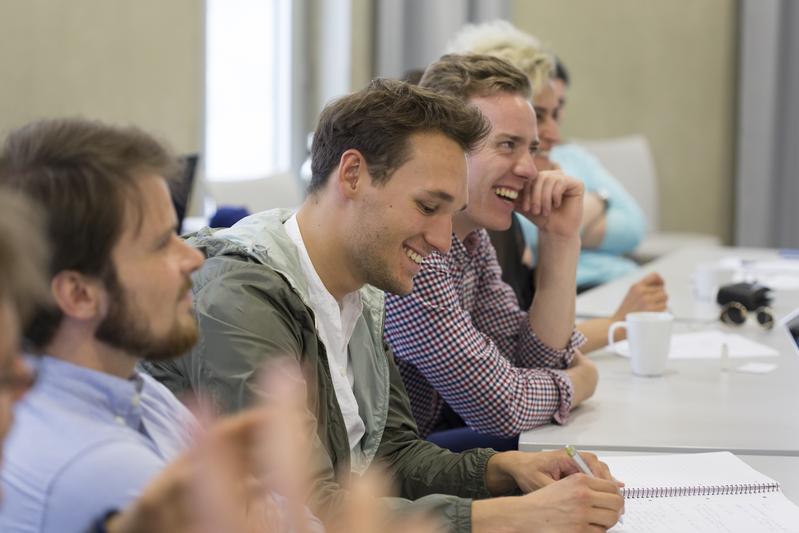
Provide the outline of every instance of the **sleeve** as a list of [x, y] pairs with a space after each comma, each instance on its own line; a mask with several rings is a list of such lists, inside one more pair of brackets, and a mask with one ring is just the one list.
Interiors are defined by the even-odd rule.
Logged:
[[616, 255], [622, 255], [635, 249], [644, 237], [646, 232], [646, 220], [642, 211], [635, 200], [617, 179], [601, 164], [599, 160], [582, 147], [572, 145], [567, 148], [565, 153], [579, 160], [579, 173], [577, 177], [583, 180], [587, 191], [594, 192], [603, 189], [609, 194], [609, 200], [608, 209], [606, 215], [606, 229], [605, 236], [598, 250]]
[[514, 366], [533, 369], [538, 368], [564, 369], [570, 365], [576, 349], [585, 342], [584, 337], [575, 328], [566, 346], [561, 349], [552, 348], [541, 341], [530, 328], [528, 313], [520, 308], [511, 287], [502, 280], [502, 272], [494, 249], [489, 240], [484, 239], [479, 250], [479, 266], [478, 294], [475, 300], [475, 308], [471, 315], [476, 329], [483, 335], [494, 342], [502, 355], [508, 359]]
[[[469, 426], [480, 432], [509, 437], [531, 428], [554, 421], [562, 423], [567, 419], [573, 391], [570, 380], [562, 370], [568, 366], [573, 356], [572, 345], [561, 351], [547, 350], [529, 329], [526, 314], [509, 304], [516, 301], [511, 289], [499, 280], [484, 279], [478, 298], [483, 300], [472, 315], [461, 306], [449, 269], [439, 254], [432, 254], [415, 280], [412, 293], [404, 297], [391, 296], [387, 298], [387, 317], [386, 334], [397, 357], [415, 366], [429, 383]], [[515, 361], [526, 366], [517, 368]], [[551, 368], [538, 367], [547, 363]]]
[[141, 445], [125, 442], [105, 441], [84, 451], [62, 469], [52, 482], [42, 517], [42, 532], [87, 531], [102, 517], [111, 511], [123, 509], [139, 496], [142, 490], [164, 467], [163, 460]]
[[389, 410], [384, 433], [375, 459], [384, 464], [398, 487], [402, 498], [391, 498], [390, 502], [395, 511], [403, 513], [410, 511], [430, 514], [442, 521], [448, 531], [467, 532], [471, 530], [471, 500], [491, 497], [485, 483], [485, 472], [488, 461], [496, 452], [489, 449], [475, 449], [460, 453], [453, 453], [419, 437], [404, 386], [390, 349], [386, 347], [390, 376], [390, 391]]
[[257, 373], [262, 366], [271, 359], [291, 357], [302, 363], [304, 346], [301, 327], [288, 301], [287, 293], [290, 289], [282, 278], [265, 270], [261, 265], [234, 263], [232, 269], [218, 276], [202, 288], [197, 295], [195, 307], [201, 337], [193, 351], [192, 388], [208, 393], [219, 411], [228, 413], [237, 411], [250, 405], [259, 392], [257, 386]]

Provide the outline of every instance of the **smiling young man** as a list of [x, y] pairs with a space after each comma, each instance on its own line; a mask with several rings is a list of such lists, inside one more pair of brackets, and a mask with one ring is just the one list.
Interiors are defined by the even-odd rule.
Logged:
[[[450, 531], [520, 531], [544, 523], [562, 522], [564, 532], [582, 518], [608, 526], [617, 520], [622, 501], [612, 480], [582, 477], [563, 452], [498, 454], [485, 448], [455, 455], [419, 438], [399, 373], [383, 340], [384, 289], [399, 293], [409, 292], [425, 258], [433, 252], [445, 253], [450, 246], [453, 214], [466, 206], [467, 154], [486, 136], [486, 124], [480, 113], [459, 101], [399, 82], [376, 80], [368, 88], [331, 103], [321, 114], [312, 149], [313, 178], [307, 198], [296, 214], [282, 209], [252, 215], [226, 230], [204, 230], [191, 241], [209, 257], [194, 279], [201, 338], [197, 348], [181, 360], [150, 365], [151, 372], [176, 391], [207, 391], [222, 411], [239, 410], [260, 393], [255, 377], [263, 363], [288, 354], [300, 361], [308, 386], [308, 404], [317, 424], [315, 437], [326, 454], [314, 470], [311, 510], [325, 519], [341, 511], [351, 476], [362, 474], [374, 463], [382, 463], [404, 497], [384, 503], [391, 509], [434, 513]], [[524, 496], [472, 501], [519, 490], [531, 493]], [[605, 466], [589, 457], [600, 478], [610, 478]], [[577, 491], [587, 493], [584, 500], [572, 498]]]
[[[565, 422], [571, 409], [593, 394], [597, 381], [596, 366], [577, 350], [583, 338], [574, 330], [575, 270], [580, 248], [579, 231], [584, 190], [581, 183], [558, 172], [538, 173], [533, 161], [539, 145], [535, 114], [530, 102], [531, 87], [527, 76], [499, 58], [476, 55], [446, 55], [426, 69], [421, 85], [460, 99], [481, 111], [492, 127], [487, 139], [469, 158], [469, 200], [467, 208], [455, 215], [449, 253], [432, 253], [425, 262], [410, 294], [387, 297], [386, 337], [396, 355], [422, 435], [467, 426], [479, 434], [466, 429], [457, 430], [458, 439], [500, 447], [515, 448], [513, 440], [521, 431], [550, 422]], [[529, 312], [520, 310], [513, 290], [505, 284], [486, 230], [507, 230], [516, 211], [537, 225], [541, 236], [537, 291]], [[508, 439], [481, 438], [480, 432]]]

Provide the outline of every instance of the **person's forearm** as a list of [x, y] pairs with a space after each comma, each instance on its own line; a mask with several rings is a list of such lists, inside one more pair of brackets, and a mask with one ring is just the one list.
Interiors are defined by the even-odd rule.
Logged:
[[596, 193], [587, 193], [583, 205], [583, 215], [581, 229], [582, 248], [587, 249], [594, 249], [600, 247], [604, 239], [607, 228], [607, 219], [603, 201], [600, 198]]
[[486, 464], [485, 475], [485, 481], [486, 487], [492, 496], [500, 496], [509, 494], [518, 489], [518, 485], [513, 477], [509, 472], [508, 464], [514, 454], [523, 453], [516, 451], [508, 451], [494, 454]]
[[600, 215], [583, 228], [582, 239], [582, 247], [586, 249], [595, 249], [600, 248], [605, 238], [607, 227], [607, 218], [604, 213]]
[[595, 364], [583, 355], [578, 353], [575, 357], [575, 361], [579, 362], [579, 364], [574, 365], [565, 371], [567, 375], [572, 382], [573, 392], [571, 406], [573, 408], [579, 405], [594, 394], [598, 383], [598, 371]]
[[473, 501], [472, 506], [472, 533], [494, 532], [499, 533], [514, 533], [523, 530], [523, 524], [514, 524], [517, 513], [514, 512], [514, 508], [518, 503], [518, 499], [513, 497], [506, 497], [504, 498], [494, 498], [486, 500]]
[[599, 318], [584, 321], [578, 324], [577, 328], [586, 338], [586, 343], [581, 346], [581, 351], [587, 353], [604, 347], [608, 344], [607, 339], [607, 333], [613, 320], [609, 318]]
[[573, 330], [575, 319], [576, 271], [580, 250], [580, 239], [578, 235], [570, 238], [554, 237], [542, 231], [539, 234], [539, 257], [537, 271], [536, 293], [529, 314], [530, 327], [543, 343], [555, 349], [561, 349], [567, 346]]

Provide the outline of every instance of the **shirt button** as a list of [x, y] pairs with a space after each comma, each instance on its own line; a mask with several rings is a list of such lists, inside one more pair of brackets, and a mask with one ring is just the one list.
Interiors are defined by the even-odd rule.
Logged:
[[123, 417], [121, 416], [117, 416], [116, 415], [115, 420], [119, 425], [125, 425], [125, 421]]
[[138, 407], [139, 405], [141, 400], [140, 395], [137, 394], [132, 397], [131, 403], [134, 407]]
[[346, 373], [344, 369], [340, 369], [339, 372], [341, 376], [341, 377], [345, 377], [346, 375]]

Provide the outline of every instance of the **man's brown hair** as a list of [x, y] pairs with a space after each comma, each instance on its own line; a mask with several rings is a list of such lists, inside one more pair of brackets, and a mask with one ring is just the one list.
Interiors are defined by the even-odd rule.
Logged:
[[524, 73], [506, 61], [493, 56], [474, 54], [463, 55], [449, 54], [443, 56], [427, 68], [420, 81], [420, 85], [437, 93], [455, 97], [465, 102], [474, 97], [484, 97], [503, 92], [517, 93], [530, 100], [532, 96], [530, 81]]
[[36, 305], [46, 305], [50, 300], [46, 274], [47, 254], [42, 213], [25, 197], [16, 192], [0, 188], [0, 300], [9, 302], [23, 325], [27, 321]]
[[[119, 127], [82, 119], [54, 119], [31, 123], [9, 134], [0, 153], [0, 183], [22, 192], [42, 207], [47, 216], [46, 233], [51, 252], [48, 270], [50, 277], [63, 270], [73, 270], [89, 276], [95, 276], [107, 283], [116, 279], [111, 253], [122, 232], [127, 209], [131, 206], [139, 210], [141, 199], [138, 187], [138, 179], [147, 175], [158, 175], [170, 180], [179, 174], [180, 164], [170, 151], [150, 135], [135, 127]], [[41, 348], [51, 340], [61, 320], [61, 313], [56, 308], [37, 308], [26, 336], [34, 345]]]
[[409, 138], [412, 134], [422, 132], [439, 132], [454, 141], [466, 152], [472, 151], [487, 135], [490, 127], [480, 113], [457, 99], [395, 80], [378, 79], [371, 82], [367, 88], [339, 99], [325, 107], [320, 116], [311, 151], [312, 165], [312, 177], [308, 193], [312, 193], [324, 187], [330, 174], [337, 168], [342, 154], [349, 149], [356, 149], [364, 156], [372, 179], [378, 184], [387, 182], [393, 172], [411, 158]]

